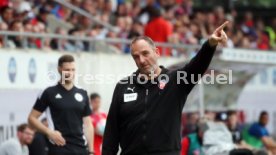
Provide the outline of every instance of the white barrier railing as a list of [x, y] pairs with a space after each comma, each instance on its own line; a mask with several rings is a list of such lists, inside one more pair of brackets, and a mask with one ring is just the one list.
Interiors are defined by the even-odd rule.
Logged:
[[[58, 50], [61, 50], [61, 41], [65, 39], [67, 40], [87, 42], [89, 44], [88, 47], [89, 47], [88, 51], [110, 51], [110, 49], [106, 46], [100, 46], [105, 49], [95, 49], [96, 44], [102, 42], [100, 43], [104, 43], [108, 45], [113, 45], [115, 44], [120, 45], [121, 49], [118, 49], [124, 51], [124, 48], [130, 44], [131, 40], [126, 39], [112, 38], [98, 39], [93, 37], [79, 36], [61, 35], [57, 34], [45, 33], [38, 33], [22, 32], [4, 31], [0, 31], [0, 36], [2, 36], [3, 37], [4, 45], [7, 49], [9, 47], [8, 45], [8, 41], [10, 36], [17, 36], [23, 38], [21, 39], [22, 43], [24, 49], [28, 48], [28, 38], [37, 38], [41, 39], [42, 43], [42, 49], [44, 44], [43, 44], [46, 39], [56, 39], [58, 42]], [[164, 55], [167, 49], [176, 49], [179, 51], [184, 51], [182, 52], [188, 54], [191, 52], [195, 51], [201, 46], [199, 45], [178, 44], [166, 43], [156, 42], [155, 44], [163, 50], [161, 51], [162, 55]]]

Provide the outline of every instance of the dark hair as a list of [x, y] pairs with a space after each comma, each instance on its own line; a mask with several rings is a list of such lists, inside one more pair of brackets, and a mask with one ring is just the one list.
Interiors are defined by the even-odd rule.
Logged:
[[13, 20], [9, 25], [10, 29], [13, 29], [14, 25], [18, 23], [22, 23], [23, 25], [22, 21], [18, 20]]
[[130, 45], [131, 47], [132, 45], [133, 44], [138, 41], [140, 40], [144, 40], [145, 41], [151, 46], [154, 48], [156, 47], [153, 40], [150, 38], [146, 36], [137, 36], [139, 37], [135, 37], [132, 41]]
[[60, 57], [58, 61], [58, 66], [61, 67], [63, 63], [70, 62], [74, 62], [74, 57], [70, 55], [64, 55]]
[[161, 12], [160, 9], [157, 8], [152, 6], [152, 8], [151, 6], [149, 10], [150, 20], [151, 20], [155, 18], [157, 18], [161, 16]]
[[17, 127], [17, 131], [20, 132], [25, 132], [23, 131], [27, 128], [30, 128], [28, 124], [24, 123], [22, 124], [21, 124]]
[[228, 118], [233, 115], [236, 115], [238, 113], [234, 110], [231, 110], [227, 111], [227, 118]]
[[1, 14], [5, 14], [3, 13], [6, 12], [8, 10], [14, 10], [12, 8], [8, 6], [5, 6], [1, 8], [0, 11]]
[[44, 7], [46, 6], [42, 7], [39, 9], [39, 14], [49, 14], [50, 12], [50, 10], [46, 7], [48, 6]]
[[208, 128], [207, 120], [205, 118], [201, 118], [197, 121], [196, 126], [195, 132], [197, 133], [202, 132], [203, 132], [207, 131], [209, 127]]
[[90, 95], [90, 99], [93, 100], [97, 98], [100, 98], [100, 95], [97, 93], [93, 93]]
[[260, 114], [259, 118], [260, 120], [263, 116], [268, 115], [268, 112], [266, 111], [262, 111]]
[[69, 30], [68, 33], [69, 35], [73, 35], [72, 34], [79, 31], [79, 28], [73, 28]]

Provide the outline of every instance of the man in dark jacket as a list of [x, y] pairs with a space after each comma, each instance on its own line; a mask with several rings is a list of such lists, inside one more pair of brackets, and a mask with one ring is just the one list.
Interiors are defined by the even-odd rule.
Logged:
[[229, 22], [225, 22], [224, 24], [217, 28], [207, 41], [204, 44], [196, 56], [185, 66], [179, 69], [172, 71], [158, 65], [157, 60], [160, 55], [160, 53], [150, 38], [143, 36], [135, 38], [130, 45], [132, 56], [138, 68], [138, 70], [130, 76], [120, 81], [116, 86], [108, 116], [104, 136], [103, 148], [102, 155], [116, 155], [118, 151], [118, 146], [120, 145], [122, 155], [129, 154], [146, 155], [179, 155], [181, 147], [181, 139], [180, 132], [182, 111], [187, 97], [190, 92], [199, 79], [198, 75], [203, 75], [210, 63], [218, 43], [226, 43], [227, 37], [223, 29]]

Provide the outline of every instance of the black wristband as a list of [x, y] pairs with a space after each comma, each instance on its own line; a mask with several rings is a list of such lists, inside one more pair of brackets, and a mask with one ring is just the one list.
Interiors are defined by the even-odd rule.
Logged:
[[95, 153], [93, 152], [89, 152], [91, 151], [87, 152], [90, 154], [88, 155], [95, 155]]

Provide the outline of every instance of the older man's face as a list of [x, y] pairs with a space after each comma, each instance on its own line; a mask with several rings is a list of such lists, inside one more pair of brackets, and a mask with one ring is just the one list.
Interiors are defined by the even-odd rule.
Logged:
[[144, 40], [139, 40], [132, 44], [131, 49], [131, 53], [134, 60], [138, 68], [140, 73], [148, 75], [155, 71], [158, 67], [157, 58], [160, 56], [159, 51], [157, 48], [153, 48], [149, 43]]

